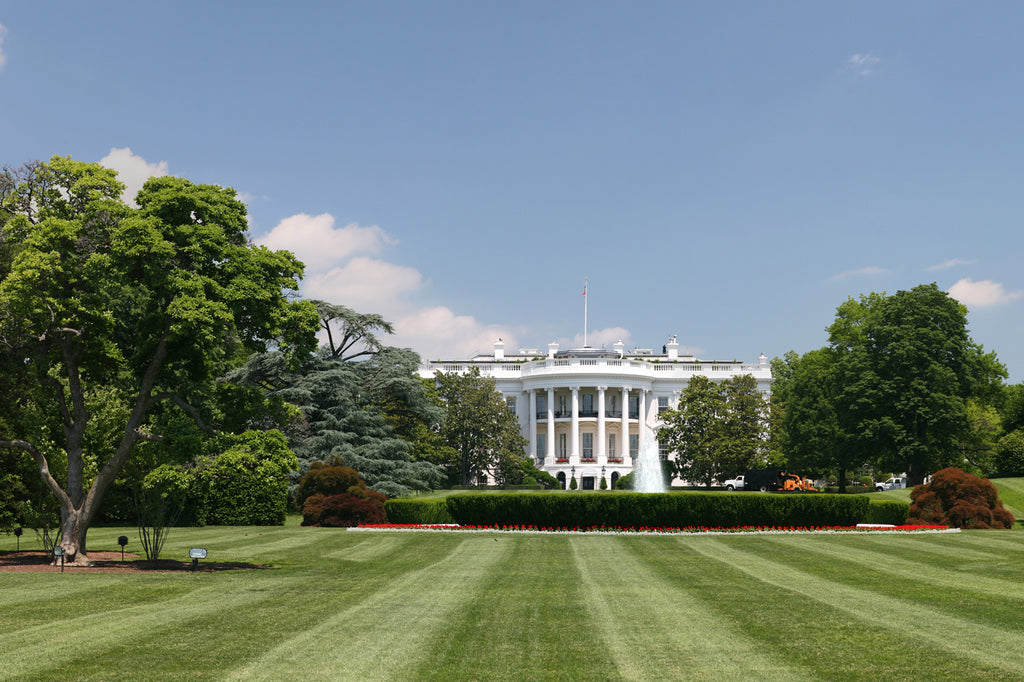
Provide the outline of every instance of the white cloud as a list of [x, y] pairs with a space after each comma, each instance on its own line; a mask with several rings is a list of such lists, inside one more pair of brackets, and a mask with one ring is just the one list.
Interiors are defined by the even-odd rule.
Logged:
[[316, 216], [300, 214], [286, 218], [256, 242], [269, 248], [290, 251], [306, 264], [306, 275], [301, 288], [302, 296], [344, 305], [359, 312], [380, 314], [394, 326], [396, 333], [385, 340], [387, 344], [414, 349], [425, 360], [465, 358], [492, 350], [494, 341], [501, 336], [506, 343], [506, 349], [517, 350], [515, 330], [500, 325], [484, 323], [469, 315], [461, 315], [444, 306], [423, 307], [414, 300], [429, 282], [417, 268], [390, 263], [381, 258], [373, 258], [398, 241], [378, 226], [363, 227], [353, 223], [336, 229], [334, 217], [327, 213]]
[[[632, 350], [632, 340], [630, 331], [622, 327], [612, 327], [598, 330], [587, 330], [586, 345], [592, 348], [611, 348], [613, 344], [621, 340], [625, 346], [626, 350]], [[566, 338], [559, 339], [560, 349], [564, 350], [568, 348], [580, 348], [584, 346], [583, 334], [579, 333], [570, 339]]]
[[880, 58], [869, 53], [857, 53], [848, 58], [846, 64], [848, 69], [861, 76], [866, 76], [873, 72], [875, 66], [880, 62]]
[[125, 184], [125, 190], [122, 195], [123, 200], [130, 205], [135, 206], [134, 199], [146, 180], [152, 177], [160, 177], [168, 175], [168, 165], [165, 160], [154, 164], [146, 162], [143, 158], [132, 153], [129, 147], [123, 148], [111, 148], [110, 153], [100, 160], [99, 164], [117, 172], [119, 180]]
[[968, 278], [960, 280], [949, 288], [948, 294], [970, 308], [984, 308], [1004, 304], [1019, 299], [1024, 295], [1024, 291], [1007, 292], [1002, 284], [988, 280], [984, 280], [976, 282]]
[[495, 340], [502, 338], [507, 352], [514, 352], [518, 349], [515, 330], [499, 325], [481, 323], [472, 316], [457, 314], [447, 307], [440, 306], [418, 309], [395, 321], [396, 334], [393, 343], [403, 347], [410, 347], [419, 352], [423, 360], [448, 360], [469, 358], [479, 353], [491, 353]]
[[274, 250], [289, 250], [307, 265], [307, 273], [325, 271], [336, 267], [347, 258], [360, 253], [378, 254], [383, 246], [397, 243], [397, 241], [376, 225], [364, 227], [351, 223], [341, 228], [334, 228], [335, 219], [331, 214], [326, 213], [315, 216], [300, 214], [282, 220], [272, 231], [255, 241]]
[[5, 66], [7, 59], [6, 55], [3, 51], [3, 42], [5, 37], [7, 33], [7, 28], [2, 24], [0, 24], [0, 70]]
[[830, 278], [833, 280], [840, 280], [857, 276], [873, 276], [883, 274], [888, 271], [884, 269], [876, 266], [866, 266], [866, 267], [854, 270], [846, 271], [835, 275]]
[[971, 260], [960, 258], [955, 258], [933, 265], [926, 268], [927, 271], [938, 271], [950, 269], [962, 265], [968, 265], [977, 263], [977, 260]]
[[388, 317], [401, 313], [406, 307], [405, 298], [421, 289], [424, 282], [422, 274], [414, 268], [394, 264], [363, 256], [352, 259], [342, 266], [307, 276], [303, 289], [304, 294], [308, 297], [342, 304], [360, 312], [378, 313]]

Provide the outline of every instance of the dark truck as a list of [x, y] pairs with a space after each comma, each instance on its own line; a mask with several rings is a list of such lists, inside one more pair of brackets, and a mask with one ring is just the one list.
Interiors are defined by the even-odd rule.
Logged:
[[762, 470], [748, 470], [744, 477], [744, 490], [765, 491], [772, 491], [784, 489], [786, 479], [783, 471], [778, 469], [766, 469]]

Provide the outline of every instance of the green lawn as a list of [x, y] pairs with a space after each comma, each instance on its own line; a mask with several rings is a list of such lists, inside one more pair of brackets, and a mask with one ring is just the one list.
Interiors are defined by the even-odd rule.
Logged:
[[[326, 679], [334, 680], [505, 679], [906, 679], [1024, 680], [1024, 534], [1012, 530], [939, 535], [665, 536], [600, 536], [356, 532], [291, 526], [280, 528], [232, 528], [174, 529], [164, 555], [185, 559], [189, 545], [207, 547], [210, 560], [272, 564], [275, 568], [209, 573], [83, 574], [73, 569], [43, 573], [0, 573], [0, 678], [8, 680], [75, 679]], [[129, 550], [139, 545], [134, 530], [95, 529], [89, 533], [91, 549], [117, 549], [116, 536], [129, 534]], [[14, 549], [14, 537], [0, 535], [0, 549]]]

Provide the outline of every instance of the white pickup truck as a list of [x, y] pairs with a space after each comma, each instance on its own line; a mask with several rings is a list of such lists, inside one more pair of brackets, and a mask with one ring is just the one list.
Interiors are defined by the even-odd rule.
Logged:
[[875, 491], [882, 491], [894, 489], [902, 489], [906, 487], [906, 480], [902, 477], [893, 477], [883, 482], [875, 482]]
[[725, 481], [723, 486], [728, 490], [740, 490], [744, 489], [744, 476], [740, 475], [734, 479], [730, 479]]

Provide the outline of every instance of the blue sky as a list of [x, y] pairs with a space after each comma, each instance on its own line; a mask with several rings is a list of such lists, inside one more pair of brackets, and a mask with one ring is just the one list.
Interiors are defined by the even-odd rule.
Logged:
[[588, 278], [588, 342], [659, 348], [672, 335], [703, 359], [750, 361], [823, 346], [837, 306], [848, 297], [935, 282], [969, 306], [970, 334], [1007, 364], [1012, 382], [1024, 381], [1024, 285], [1021, 218], [1024, 207], [1024, 92], [1020, 87], [1024, 4], [1008, 2], [319, 2], [31, 3], [0, 0], [0, 161], [13, 165], [58, 154], [108, 164], [135, 188], [151, 173], [234, 187], [248, 204], [254, 240], [296, 252], [308, 265], [303, 294], [382, 314], [398, 326], [394, 344], [413, 347], [431, 360], [487, 351], [499, 335], [510, 349], [583, 342], [583, 278]]

